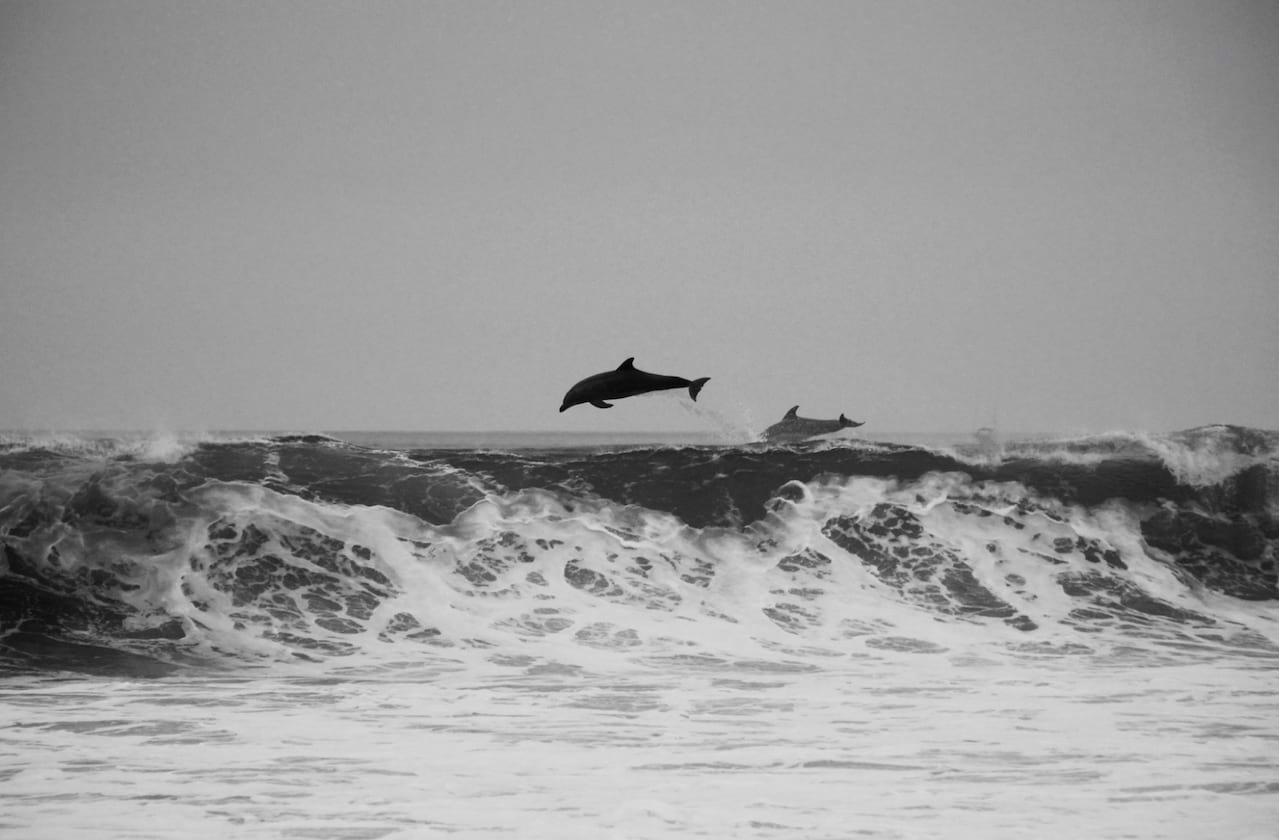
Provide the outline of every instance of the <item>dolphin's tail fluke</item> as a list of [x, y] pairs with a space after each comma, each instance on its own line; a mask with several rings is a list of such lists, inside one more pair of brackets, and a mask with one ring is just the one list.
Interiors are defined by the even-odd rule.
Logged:
[[691, 399], [696, 401], [698, 395], [705, 384], [709, 381], [709, 377], [706, 377], [694, 380], [688, 385]]

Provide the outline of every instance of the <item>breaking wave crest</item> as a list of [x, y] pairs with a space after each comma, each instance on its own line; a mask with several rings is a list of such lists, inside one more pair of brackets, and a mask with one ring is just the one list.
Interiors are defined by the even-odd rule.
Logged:
[[1110, 655], [1130, 647], [1276, 656], [1279, 633], [1265, 604], [1276, 599], [1276, 447], [1273, 432], [1210, 426], [1163, 437], [1125, 435], [1013, 445], [996, 454], [856, 441], [793, 447], [732, 446], [512, 451], [369, 449], [322, 436], [186, 441], [176, 449], [115, 442], [94, 447], [11, 440], [0, 446], [0, 661], [10, 668], [159, 671], [176, 667], [302, 661], [534, 662], [733, 659], [781, 669], [818, 657], [889, 651], [909, 655], [995, 641], [1009, 655]]

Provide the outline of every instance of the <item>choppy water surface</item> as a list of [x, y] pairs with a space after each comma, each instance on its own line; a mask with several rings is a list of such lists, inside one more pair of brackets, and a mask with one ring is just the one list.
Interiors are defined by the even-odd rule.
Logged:
[[995, 454], [853, 442], [838, 445], [488, 450], [368, 447], [319, 437], [202, 443], [156, 453], [127, 446], [10, 442], [0, 456], [0, 526], [4, 555], [0, 587], [0, 835], [18, 837], [883, 837], [1274, 838], [1279, 817], [1279, 614], [1274, 597], [1274, 456], [1264, 432], [1218, 427], [1161, 439], [1072, 441]]
[[3, 826], [16, 837], [98, 837], [239, 836], [372, 838], [429, 836], [662, 837], [1273, 836], [1279, 784], [1273, 655], [1132, 665], [1147, 655], [1046, 651], [1000, 661], [901, 644], [904, 651], [864, 651], [848, 656], [790, 656], [771, 661], [685, 661], [594, 672], [568, 664], [512, 664], [503, 671], [432, 673], [412, 664], [377, 675], [317, 674], [185, 675], [153, 680], [30, 677], [7, 680], [3, 688], [5, 764]]

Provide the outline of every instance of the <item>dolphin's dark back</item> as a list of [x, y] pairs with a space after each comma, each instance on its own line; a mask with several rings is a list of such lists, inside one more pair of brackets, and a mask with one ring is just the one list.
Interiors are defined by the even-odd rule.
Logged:
[[629, 357], [615, 369], [590, 376], [576, 383], [565, 396], [560, 409], [561, 413], [574, 405], [589, 403], [601, 408], [613, 407], [605, 400], [614, 400], [660, 390], [668, 390], [688, 387], [691, 399], [695, 400], [709, 377], [691, 380], [682, 377], [654, 374], [634, 368], [634, 357]]
[[793, 441], [837, 431], [843, 428], [854, 428], [864, 424], [849, 420], [842, 412], [838, 419], [827, 420], [799, 417], [798, 405], [791, 408], [779, 422], [767, 428], [763, 434], [763, 438], [770, 441], [787, 440]]

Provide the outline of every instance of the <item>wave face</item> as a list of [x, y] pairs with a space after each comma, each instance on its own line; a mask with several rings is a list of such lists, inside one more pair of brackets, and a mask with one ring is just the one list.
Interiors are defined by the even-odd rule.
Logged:
[[11, 440], [0, 445], [0, 664], [10, 670], [41, 668], [159, 673], [189, 665], [350, 657], [378, 659], [483, 657], [499, 663], [553, 649], [558, 660], [616, 655], [652, 661], [731, 656], [780, 661], [795, 651], [930, 650], [978, 639], [1011, 650], [1084, 651], [1144, 645], [1183, 651], [1277, 651], [1269, 602], [1279, 599], [1279, 434], [1217, 425], [1163, 436], [1125, 435], [940, 449], [856, 440], [798, 446], [568, 447], [498, 451], [452, 448], [383, 450], [316, 435], [142, 446], [124, 441]]

